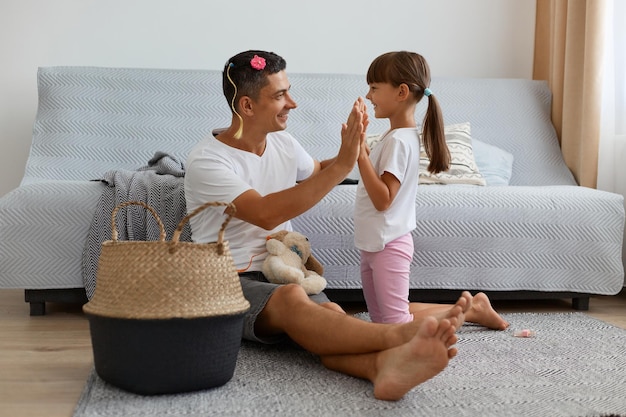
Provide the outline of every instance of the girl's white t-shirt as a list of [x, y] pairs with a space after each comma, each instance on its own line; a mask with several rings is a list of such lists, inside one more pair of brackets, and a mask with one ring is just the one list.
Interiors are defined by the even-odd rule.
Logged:
[[[264, 153], [260, 156], [228, 146], [211, 136], [204, 138], [191, 151], [186, 162], [186, 172], [184, 182], [185, 196], [188, 213], [208, 201], [231, 202], [247, 190], [253, 189], [263, 196], [295, 186], [297, 182], [307, 178], [314, 172], [314, 160], [290, 134], [282, 131], [268, 134]], [[259, 271], [266, 254], [266, 236], [280, 230], [292, 230], [290, 222], [286, 222], [271, 230], [267, 230], [233, 217], [225, 229], [225, 236], [237, 269]], [[226, 218], [224, 214], [225, 207], [209, 207], [190, 219], [193, 241], [203, 243], [217, 241], [219, 229]]]
[[387, 243], [415, 229], [416, 225], [415, 202], [419, 176], [419, 164], [420, 146], [419, 133], [416, 128], [400, 128], [386, 133], [381, 141], [374, 146], [370, 153], [370, 158], [378, 175], [388, 172], [396, 177], [401, 183], [399, 190], [390, 207], [384, 211], [377, 211], [369, 197], [362, 181], [357, 185], [354, 213], [355, 236], [354, 241], [358, 249], [370, 252], [382, 251]]

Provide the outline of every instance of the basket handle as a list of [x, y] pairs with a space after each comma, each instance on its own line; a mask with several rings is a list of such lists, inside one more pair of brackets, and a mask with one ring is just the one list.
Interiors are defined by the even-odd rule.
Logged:
[[225, 229], [236, 211], [235, 205], [231, 202], [206, 202], [184, 217], [179, 223], [173, 234], [170, 246], [170, 253], [175, 253], [184, 225], [193, 217], [208, 207], [226, 206], [230, 208], [230, 212], [222, 224], [218, 234], [217, 249], [218, 255], [222, 255], [224, 251], [224, 239]]
[[145, 208], [150, 212], [157, 222], [160, 232], [159, 241], [165, 241], [166, 233], [164, 226], [160, 218], [154, 209], [145, 203], [140, 201], [127, 201], [121, 203], [114, 208], [111, 215], [112, 240], [117, 243], [118, 237], [118, 233], [115, 222], [117, 213], [121, 208], [132, 205], [137, 205], [141, 206]]

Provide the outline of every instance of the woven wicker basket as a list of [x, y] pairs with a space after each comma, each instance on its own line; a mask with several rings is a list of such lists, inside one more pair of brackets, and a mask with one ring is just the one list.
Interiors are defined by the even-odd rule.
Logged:
[[[101, 378], [114, 385], [139, 394], [165, 394], [203, 389], [224, 384], [232, 378], [241, 341], [243, 318], [250, 305], [243, 295], [238, 275], [223, 232], [232, 216], [228, 215], [219, 232], [217, 242], [204, 244], [179, 241], [184, 225], [189, 219], [210, 206], [229, 206], [234, 213], [235, 208], [232, 203], [210, 202], [198, 208], [181, 220], [170, 241], [166, 241], [163, 223], [154, 209], [142, 202], [131, 201], [118, 205], [112, 212], [112, 240], [103, 242], [98, 266], [97, 281], [94, 296], [83, 308], [89, 319], [96, 372]], [[155, 217], [160, 229], [159, 241], [118, 241], [115, 219], [118, 210], [129, 205], [144, 206]]]

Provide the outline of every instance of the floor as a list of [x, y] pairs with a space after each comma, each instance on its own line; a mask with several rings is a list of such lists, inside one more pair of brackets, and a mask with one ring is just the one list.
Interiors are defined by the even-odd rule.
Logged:
[[[29, 306], [24, 301], [23, 291], [1, 289], [0, 297], [0, 417], [44, 416], [49, 417], [71, 417], [93, 363], [88, 323], [80, 307], [75, 305], [47, 304], [47, 316], [29, 317]], [[588, 314], [622, 328], [626, 329], [626, 291], [622, 291], [619, 295], [595, 297], [591, 298]], [[565, 312], [572, 311], [569, 300], [541, 300], [537, 301], [510, 301], [494, 302], [494, 306], [500, 313], [515, 312]], [[364, 306], [360, 304], [350, 304], [343, 307], [353, 312], [362, 311]]]

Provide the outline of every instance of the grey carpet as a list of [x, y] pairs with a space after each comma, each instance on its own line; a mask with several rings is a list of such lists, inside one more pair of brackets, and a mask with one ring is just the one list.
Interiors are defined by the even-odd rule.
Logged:
[[[269, 347], [248, 343], [242, 345], [234, 377], [229, 383], [219, 388], [186, 394], [145, 397], [122, 391], [104, 382], [92, 370], [73, 417], [136, 416], [334, 416], [552, 416], [626, 416], [626, 331], [583, 314], [574, 312], [537, 314], [525, 313], [505, 314], [512, 326], [506, 332], [490, 331], [478, 326], [466, 325], [459, 331], [459, 354], [442, 373], [414, 389], [398, 402], [379, 401], [373, 397], [371, 383], [326, 370], [316, 357], [291, 345]], [[532, 338], [513, 337], [514, 331], [526, 328], [534, 330], [537, 335]]]

